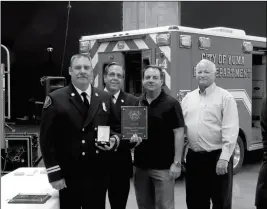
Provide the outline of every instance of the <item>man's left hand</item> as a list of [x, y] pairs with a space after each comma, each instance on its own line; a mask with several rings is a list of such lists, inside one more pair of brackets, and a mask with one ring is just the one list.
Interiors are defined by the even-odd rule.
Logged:
[[136, 147], [142, 142], [142, 138], [140, 136], [139, 138], [137, 134], [133, 134], [133, 135], [130, 140], [130, 143], [136, 143], [135, 147]]
[[179, 167], [174, 164], [172, 164], [170, 168], [169, 175], [174, 179], [178, 178], [181, 174], [181, 167]]
[[102, 146], [97, 144], [96, 142], [95, 145], [95, 146], [102, 150], [106, 151], [110, 151], [109, 150], [113, 149], [113, 148], [116, 143], [116, 141], [115, 137], [111, 137], [110, 139], [110, 143], [109, 146], [107, 145]]
[[221, 159], [219, 159], [217, 163], [216, 170], [217, 175], [223, 175], [227, 173], [228, 163], [228, 161]]

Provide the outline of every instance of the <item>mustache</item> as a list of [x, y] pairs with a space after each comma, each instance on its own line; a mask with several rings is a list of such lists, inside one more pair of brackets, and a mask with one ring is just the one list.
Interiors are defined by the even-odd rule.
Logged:
[[88, 76], [84, 75], [78, 75], [77, 78], [88, 78]]

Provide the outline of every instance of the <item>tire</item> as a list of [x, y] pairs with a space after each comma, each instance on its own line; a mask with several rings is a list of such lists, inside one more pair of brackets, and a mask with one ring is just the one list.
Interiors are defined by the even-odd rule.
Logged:
[[240, 136], [238, 136], [237, 143], [234, 151], [233, 158], [233, 173], [234, 175], [238, 173], [240, 170], [243, 164], [244, 158], [244, 154], [245, 150], [244, 148], [244, 144]]

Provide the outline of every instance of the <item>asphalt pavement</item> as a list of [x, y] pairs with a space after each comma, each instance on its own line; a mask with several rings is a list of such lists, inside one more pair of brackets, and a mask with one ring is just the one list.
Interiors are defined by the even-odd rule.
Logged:
[[[239, 173], [234, 176], [233, 183], [233, 192], [232, 205], [232, 209], [255, 209], [254, 202], [256, 185], [261, 163], [261, 151], [255, 151], [247, 154], [242, 168]], [[179, 179], [176, 181], [175, 192], [175, 209], [187, 209], [186, 204], [185, 187], [185, 183], [184, 179]], [[135, 193], [133, 185], [133, 182], [131, 182], [130, 192], [126, 209], [138, 209], [135, 197]], [[109, 203], [107, 197], [106, 209], [110, 209]]]

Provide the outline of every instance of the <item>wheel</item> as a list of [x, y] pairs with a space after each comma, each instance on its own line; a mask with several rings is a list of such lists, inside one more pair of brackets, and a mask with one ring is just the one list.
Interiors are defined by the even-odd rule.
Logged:
[[234, 150], [233, 161], [233, 173], [236, 174], [239, 172], [243, 164], [244, 158], [244, 144], [240, 136], [238, 136], [237, 142], [236, 146]]

